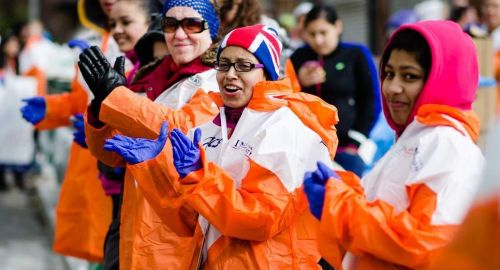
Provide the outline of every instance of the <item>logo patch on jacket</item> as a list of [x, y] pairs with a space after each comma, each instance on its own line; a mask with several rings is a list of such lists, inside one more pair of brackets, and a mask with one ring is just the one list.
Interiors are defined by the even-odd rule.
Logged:
[[253, 147], [244, 142], [240, 140], [237, 140], [235, 144], [232, 147], [233, 149], [238, 150], [243, 150], [247, 156], [250, 156], [252, 153]]
[[188, 81], [192, 83], [195, 87], [200, 87], [202, 85], [202, 81], [200, 77], [201, 76], [196, 75], [194, 76], [192, 76], [188, 78]]
[[221, 143], [222, 142], [222, 138], [217, 138], [213, 136], [211, 137], [207, 137], [203, 142], [203, 146], [205, 149], [210, 148], [214, 148], [218, 147]]

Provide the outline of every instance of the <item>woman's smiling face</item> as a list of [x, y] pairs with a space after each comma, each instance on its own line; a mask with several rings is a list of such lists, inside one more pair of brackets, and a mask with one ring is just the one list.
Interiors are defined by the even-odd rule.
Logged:
[[148, 26], [148, 18], [139, 3], [134, 1], [118, 1], [113, 7], [109, 16], [109, 27], [112, 35], [119, 47], [120, 51], [127, 52], [132, 50], [139, 39], [147, 32]]
[[[253, 93], [253, 88], [256, 83], [266, 80], [265, 73], [262, 68], [255, 68], [247, 72], [240, 72], [236, 71], [234, 66], [231, 66], [228, 71], [217, 71], [217, 76], [216, 76], [219, 87], [225, 106], [233, 108], [240, 108], [246, 106], [252, 97]], [[218, 60], [219, 63], [237, 63], [246, 62], [252, 64], [258, 64], [259, 62], [255, 56], [247, 50], [240, 47], [232, 46], [228, 46], [222, 51]]]
[[[207, 29], [200, 33], [186, 33], [182, 27], [178, 27], [174, 33], [165, 33], [166, 44], [171, 55], [174, 61], [177, 65], [181, 65], [186, 64], [201, 56], [204, 52], [208, 50], [212, 43], [212, 41], [209, 30]], [[176, 18], [179, 21], [185, 18], [195, 18], [204, 19], [195, 9], [188, 7], [174, 7], [169, 10], [164, 16]]]
[[415, 55], [406, 51], [399, 49], [394, 49], [391, 53], [388, 61], [384, 68], [385, 76], [383, 83], [382, 88], [392, 120], [399, 125], [406, 125], [408, 118], [411, 113], [420, 93], [424, 86], [425, 82], [425, 71], [417, 61]]

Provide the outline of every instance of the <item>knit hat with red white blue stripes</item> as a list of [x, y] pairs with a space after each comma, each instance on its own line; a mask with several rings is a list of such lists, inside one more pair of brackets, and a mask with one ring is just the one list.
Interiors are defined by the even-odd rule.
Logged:
[[228, 33], [224, 38], [219, 46], [216, 59], [218, 60], [223, 49], [229, 46], [235, 46], [243, 48], [247, 50], [255, 56], [264, 67], [269, 80], [275, 81], [279, 78], [280, 64], [280, 57], [282, 49], [282, 44], [279, 38], [276, 30], [268, 26], [259, 24], [255, 25], [237, 28]]

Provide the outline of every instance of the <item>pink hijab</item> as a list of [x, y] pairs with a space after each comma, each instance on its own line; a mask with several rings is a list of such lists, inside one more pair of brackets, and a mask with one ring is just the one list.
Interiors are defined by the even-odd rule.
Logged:
[[[437, 104], [450, 106], [462, 110], [471, 110], [472, 104], [475, 98], [479, 78], [477, 54], [475, 46], [472, 40], [461, 28], [458, 24], [450, 21], [425, 21], [412, 24], [407, 24], [402, 26], [394, 33], [386, 44], [386, 49], [396, 34], [405, 29], [410, 29], [419, 33], [424, 37], [428, 44], [431, 52], [431, 65], [428, 77], [422, 90], [408, 119], [408, 121], [404, 126], [396, 124], [391, 118], [385, 97], [382, 95], [383, 110], [389, 124], [399, 136], [404, 130], [413, 120], [418, 110], [422, 105], [429, 104]], [[385, 76], [384, 66], [381, 65], [381, 77], [382, 87]], [[387, 52], [384, 49], [384, 56]]]

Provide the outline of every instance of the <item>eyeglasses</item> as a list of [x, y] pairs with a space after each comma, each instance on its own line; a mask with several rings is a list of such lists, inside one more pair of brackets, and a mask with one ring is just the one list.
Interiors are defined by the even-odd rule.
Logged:
[[182, 20], [178, 20], [172, 17], [164, 17], [161, 23], [163, 32], [168, 33], [174, 33], [181, 26], [185, 33], [190, 34], [196, 33], [200, 33], [208, 29], [208, 22], [200, 18], [190, 17], [183, 18]]
[[255, 64], [250, 62], [245, 61], [235, 62], [234, 63], [230, 62], [224, 62], [226, 61], [220, 62], [216, 61], [215, 63], [214, 61], [214, 67], [217, 71], [221, 71], [226, 72], [233, 66], [236, 71], [239, 72], [248, 72], [256, 68], [263, 68], [264, 66], [265, 65], [259, 63]]

